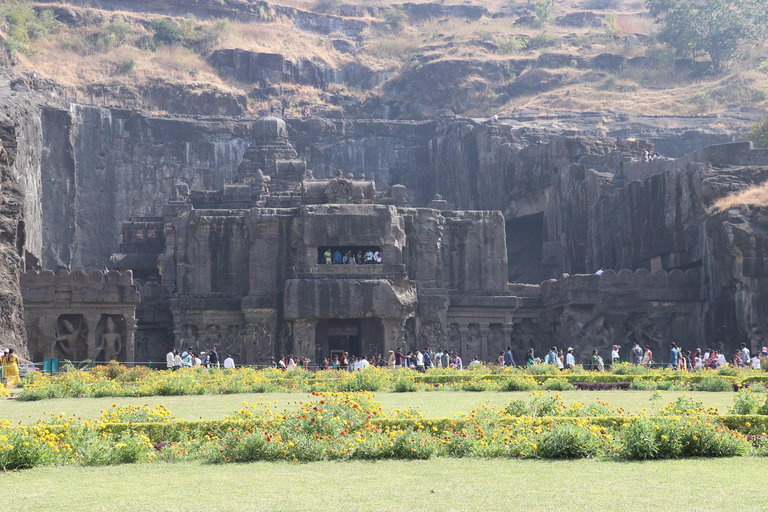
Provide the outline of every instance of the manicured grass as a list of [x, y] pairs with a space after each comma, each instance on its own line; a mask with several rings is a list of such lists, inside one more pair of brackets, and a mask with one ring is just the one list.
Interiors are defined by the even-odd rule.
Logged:
[[[111, 409], [112, 404], [120, 405], [164, 404], [178, 419], [220, 419], [240, 408], [243, 401], [251, 403], [258, 402], [260, 398], [272, 402], [277, 400], [279, 409], [292, 407], [297, 401], [315, 399], [311, 395], [300, 393], [267, 393], [263, 394], [247, 394], [128, 398], [81, 398], [46, 400], [34, 402], [24, 402], [8, 399], [0, 401], [0, 419], [22, 420], [27, 424], [47, 415], [63, 413], [88, 418], [97, 418], [103, 410]], [[531, 392], [492, 392], [423, 391], [412, 393], [374, 393], [386, 410], [411, 408], [420, 410], [424, 416], [432, 418], [445, 417], [472, 410], [481, 402], [491, 405], [505, 406], [512, 398], [528, 400], [531, 396]], [[568, 391], [559, 393], [566, 402], [594, 403], [599, 399], [630, 412], [640, 412], [645, 406], [651, 411], [684, 394], [679, 391], [660, 392], [662, 398], [653, 404], [649, 400], [654, 391]], [[711, 393], [703, 392], [688, 392], [688, 395], [710, 407], [714, 407], [721, 413], [726, 413], [735, 395], [730, 392]]]
[[[560, 461], [556, 462], [443, 458], [424, 461], [322, 462], [305, 464], [265, 463], [210, 465], [191, 463], [111, 466], [94, 468], [74, 467], [42, 467], [0, 476], [0, 490], [17, 511], [60, 509], [98, 511], [129, 510], [195, 510], [474, 510], [755, 510], [764, 509], [764, 498], [743, 489], [752, 489], [764, 478], [767, 460], [754, 458], [708, 459], [624, 463], [601, 460]], [[702, 492], [714, 484], [716, 492]]]

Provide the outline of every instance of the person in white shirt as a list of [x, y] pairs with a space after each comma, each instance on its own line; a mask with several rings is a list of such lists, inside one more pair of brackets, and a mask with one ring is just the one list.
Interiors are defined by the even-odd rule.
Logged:
[[174, 365], [174, 350], [171, 350], [167, 353], [166, 358], [167, 370], [172, 370]]
[[718, 368], [721, 368], [727, 366], [727, 361], [723, 353], [719, 353], [718, 356]]
[[574, 354], [573, 356], [573, 349], [572, 347], [568, 347], [567, 351], [565, 365], [563, 366], [567, 369], [572, 368], [576, 365]]
[[613, 345], [611, 353], [611, 362], [613, 363], [617, 362], [618, 359], [620, 359], [619, 352], [619, 346], [617, 345]]
[[751, 358], [751, 367], [758, 370], [762, 368], [761, 367], [760, 355], [758, 354]]
[[375, 263], [380, 264], [382, 261], [381, 254], [378, 250], [376, 251], [375, 251], [373, 255], [373, 259]]
[[356, 365], [357, 365], [359, 370], [367, 369], [370, 365], [365, 356], [363, 356], [357, 361]]
[[182, 359], [180, 354], [178, 350], [175, 350], [174, 353], [174, 369], [178, 369], [182, 367]]
[[288, 357], [288, 359], [286, 367], [286, 371], [290, 371], [294, 369], [296, 365], [293, 357]]
[[422, 373], [426, 372], [425, 371], [424, 362], [424, 354], [417, 350], [415, 354], [416, 358], [416, 370]]
[[740, 354], [743, 364], [743, 366], [747, 366], [751, 364], [750, 350], [747, 347], [745, 343], [741, 344]]
[[224, 368], [234, 369], [235, 368], [235, 364], [233, 359], [230, 354], [224, 361]]

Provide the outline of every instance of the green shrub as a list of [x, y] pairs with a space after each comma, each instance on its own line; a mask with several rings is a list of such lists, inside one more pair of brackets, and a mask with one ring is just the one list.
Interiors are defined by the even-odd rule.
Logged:
[[693, 386], [693, 388], [697, 391], [718, 392], [733, 391], [733, 386], [730, 381], [720, 377], [706, 376], [700, 383]]
[[461, 390], [466, 391], [494, 391], [499, 390], [499, 385], [496, 381], [481, 379], [475, 379], [463, 382], [459, 386]]
[[37, 12], [29, 0], [1, 0], [0, 5], [0, 27], [5, 32], [7, 49], [11, 53], [31, 54], [35, 52], [34, 42], [39, 39], [58, 30], [60, 24], [55, 18], [53, 11], [46, 9]]
[[[768, 116], [766, 118], [754, 125], [752, 129], [747, 136], [748, 140], [750, 140], [759, 148], [764, 148], [768, 147]], [[761, 369], [764, 371], [768, 370], [768, 358], [761, 358]]]
[[550, 47], [554, 45], [554, 38], [548, 31], [544, 30], [538, 34], [529, 39], [528, 44], [528, 49], [541, 49]]
[[408, 15], [403, 10], [394, 8], [389, 8], [381, 11], [380, 14], [382, 18], [390, 29], [394, 31], [399, 31], [408, 22]]
[[561, 391], [568, 391], [575, 390], [577, 387], [562, 379], [548, 379], [541, 387], [546, 390]]
[[741, 390], [735, 394], [733, 407], [729, 408], [729, 413], [732, 414], [747, 415], [756, 414], [761, 404], [757, 397], [755, 397], [753, 393], [747, 389], [748, 390]]
[[505, 54], [511, 53], [525, 49], [527, 45], [527, 43], [525, 39], [518, 37], [514, 37], [510, 38], [505, 38], [495, 41], [498, 48], [498, 52]]
[[401, 370], [397, 372], [397, 374], [393, 382], [393, 391], [398, 392], [413, 392], [417, 390], [417, 385], [413, 378], [412, 371], [410, 370]]
[[528, 414], [528, 405], [525, 401], [517, 399], [512, 399], [509, 404], [505, 407], [504, 411], [509, 415], [519, 417]]
[[502, 382], [500, 386], [502, 390], [507, 391], [529, 391], [540, 388], [536, 381], [528, 377], [514, 377]]
[[541, 457], [549, 459], [566, 459], [589, 458], [593, 457], [598, 454], [598, 447], [597, 436], [592, 436], [593, 432], [587, 428], [568, 423], [553, 424], [551, 431], [545, 435], [539, 445], [538, 453]]

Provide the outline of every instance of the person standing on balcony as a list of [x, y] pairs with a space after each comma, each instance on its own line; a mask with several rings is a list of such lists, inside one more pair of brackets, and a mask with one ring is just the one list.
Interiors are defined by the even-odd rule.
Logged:
[[329, 265], [332, 264], [332, 254], [330, 248], [327, 248], [323, 254], [325, 262], [325, 264]]
[[376, 250], [373, 254], [373, 259], [374, 263], [379, 264], [383, 263], [382, 262], [381, 254], [380, 251]]

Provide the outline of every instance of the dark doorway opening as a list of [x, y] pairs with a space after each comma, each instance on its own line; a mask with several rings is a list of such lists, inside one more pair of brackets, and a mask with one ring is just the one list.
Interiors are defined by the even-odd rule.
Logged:
[[360, 336], [360, 323], [359, 319], [328, 319], [328, 334], [329, 350], [331, 359], [338, 355], [340, 359], [344, 352], [348, 352], [351, 355], [358, 356], [362, 355], [362, 350]]

